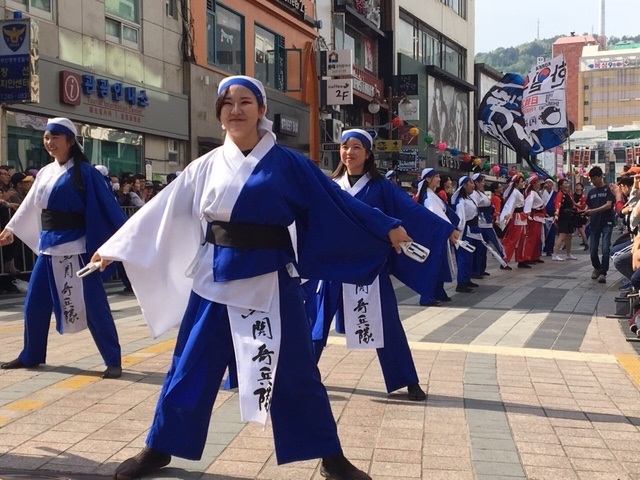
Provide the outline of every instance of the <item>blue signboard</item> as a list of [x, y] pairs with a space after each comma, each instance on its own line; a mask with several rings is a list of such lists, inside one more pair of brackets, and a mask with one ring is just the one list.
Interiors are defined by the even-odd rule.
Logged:
[[32, 101], [30, 83], [31, 72], [30, 63], [30, 20], [24, 20], [12, 20], [0, 21], [1, 38], [0, 43], [0, 103], [10, 103]]

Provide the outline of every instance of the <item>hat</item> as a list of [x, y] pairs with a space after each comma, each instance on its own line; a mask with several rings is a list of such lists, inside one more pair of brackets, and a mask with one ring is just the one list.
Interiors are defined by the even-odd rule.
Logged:
[[232, 85], [240, 85], [249, 89], [257, 99], [259, 106], [265, 105], [267, 101], [266, 93], [263, 84], [258, 80], [249, 76], [239, 75], [228, 77], [220, 82], [217, 93], [221, 95], [224, 90]]
[[59, 117], [48, 119], [45, 131], [49, 131], [53, 133], [64, 134], [75, 138], [78, 134], [77, 129], [73, 123], [67, 118]]
[[552, 178], [546, 178], [545, 181], [545, 183], [549, 183], [554, 184], [554, 182]]
[[636, 166], [634, 166], [630, 168], [625, 172], [626, 174], [635, 175], [640, 174], [640, 167]]
[[30, 169], [25, 172], [35, 178], [38, 172], [38, 170], [36, 169]]
[[431, 168], [426, 168], [422, 170], [421, 177], [423, 179], [430, 177], [436, 174], [437, 172], [435, 169]]
[[361, 141], [364, 146], [369, 150], [372, 150], [373, 140], [371, 136], [367, 131], [360, 129], [350, 129], [342, 132], [341, 143], [343, 143], [350, 138], [355, 138]]
[[152, 188], [154, 187], [154, 183], [151, 181], [146, 181], [145, 186], [145, 188]]
[[472, 179], [468, 176], [463, 176], [459, 178], [458, 182], [458, 186], [457, 190], [453, 193], [451, 199], [451, 203], [454, 204], [457, 202], [460, 192], [466, 183], [467, 183]]
[[386, 178], [388, 179], [392, 177], [397, 176], [397, 172], [394, 170], [390, 170], [386, 172], [385, 177]]
[[484, 176], [480, 173], [476, 173], [470, 178], [475, 182], [482, 181], [484, 178]]
[[11, 182], [14, 186], [24, 181], [33, 181], [34, 179], [32, 176], [22, 172], [18, 172], [11, 176]]
[[104, 176], [108, 176], [109, 175], [109, 171], [107, 167], [103, 165], [95, 165], [96, 171], [97, 169], [100, 173], [100, 174]]

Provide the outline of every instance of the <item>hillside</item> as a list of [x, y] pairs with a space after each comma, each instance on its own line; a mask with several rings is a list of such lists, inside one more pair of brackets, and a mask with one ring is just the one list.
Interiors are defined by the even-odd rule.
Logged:
[[[538, 40], [522, 44], [517, 46], [505, 48], [501, 47], [486, 53], [481, 52], [475, 55], [475, 63], [485, 63], [499, 71], [507, 73], [515, 73], [525, 76], [536, 63], [537, 57], [542, 56], [546, 58], [551, 57], [552, 45], [560, 36], [556, 36], [551, 38]], [[623, 41], [630, 41], [634, 43], [640, 43], [640, 35], [634, 36], [628, 36], [626, 35], [620, 38], [614, 36], [608, 37], [608, 45], [610, 49], [617, 43]]]

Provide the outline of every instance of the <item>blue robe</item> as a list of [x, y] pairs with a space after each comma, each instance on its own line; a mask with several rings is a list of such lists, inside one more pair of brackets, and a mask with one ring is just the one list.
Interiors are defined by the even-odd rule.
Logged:
[[[400, 320], [395, 294], [389, 275], [392, 274], [405, 284], [423, 296], [433, 296], [439, 282], [449, 271], [446, 251], [448, 238], [454, 229], [452, 225], [412, 200], [403, 190], [389, 182], [378, 180], [370, 180], [354, 197], [394, 218], [400, 218], [410, 237], [416, 242], [430, 249], [430, 255], [424, 263], [418, 263], [404, 255], [399, 255], [392, 249], [388, 248], [387, 269], [380, 272], [380, 291], [384, 340], [384, 348], [376, 349], [382, 369], [387, 391], [391, 392], [418, 382], [418, 378], [405, 333]], [[332, 319], [336, 316], [336, 331], [344, 334], [344, 324], [342, 312], [342, 283], [352, 283], [324, 280], [319, 292], [312, 291], [311, 295], [307, 297], [306, 308], [312, 330], [312, 336], [316, 361], [320, 359], [322, 351], [326, 343]]]
[[[259, 160], [242, 185], [228, 217], [231, 222], [287, 227], [295, 221], [297, 256], [292, 248], [250, 249], [202, 245], [202, 217], [224, 194], [225, 180], [212, 174], [217, 165], [236, 162], [239, 172], [248, 162], [228, 139], [223, 146], [192, 162], [182, 174], [134, 216], [99, 252], [102, 257], [123, 260], [147, 321], [155, 335], [163, 332], [173, 319], [165, 317], [159, 330], [152, 322], [180, 310], [181, 325], [171, 367], [165, 380], [147, 442], [150, 447], [180, 457], [197, 460], [202, 457], [212, 409], [226, 366], [235, 361], [226, 305], [208, 297], [206, 272], [213, 273], [209, 284], [212, 292], [236, 279], [256, 282], [259, 275], [277, 272], [282, 335], [270, 409], [277, 461], [281, 463], [324, 457], [341, 453], [336, 427], [325, 390], [313, 358], [311, 339], [298, 278], [290, 275], [287, 265], [293, 264], [302, 277], [370, 284], [382, 269], [389, 251], [388, 232], [401, 222], [365, 205], [338, 189], [309, 159], [276, 144], [258, 156], [264, 138], [251, 153]], [[161, 224], [155, 244], [150, 246], [138, 233], [157, 228]], [[184, 275], [190, 263], [198, 262], [193, 278]], [[214, 254], [212, 264], [203, 263], [212, 249]]]
[[[106, 186], [103, 178], [96, 169], [86, 162], [80, 162], [83, 189], [78, 189], [73, 184], [73, 174], [78, 165], [71, 160], [70, 167], [59, 176], [50, 188], [40, 184], [58, 164], [52, 163], [42, 169], [29, 193], [7, 227], [23, 240], [38, 256], [31, 277], [24, 307], [25, 322], [24, 347], [18, 358], [26, 365], [37, 365], [46, 361], [47, 338], [51, 312], [55, 314], [57, 331], [62, 332], [62, 314], [59, 296], [53, 281], [52, 255], [41, 253], [58, 247], [63, 248], [85, 238], [84, 244], [71, 247], [69, 253], [81, 255], [81, 264], [86, 264], [95, 250], [125, 223], [126, 217]], [[87, 313], [87, 325], [107, 366], [120, 365], [121, 355], [117, 333], [107, 300], [100, 275], [93, 275], [83, 278], [83, 290]], [[47, 209], [85, 216], [85, 226], [81, 228], [61, 230], [45, 230], [40, 227], [41, 208], [37, 206], [36, 197], [46, 190], [49, 194]], [[103, 274], [107, 279], [110, 271]]]

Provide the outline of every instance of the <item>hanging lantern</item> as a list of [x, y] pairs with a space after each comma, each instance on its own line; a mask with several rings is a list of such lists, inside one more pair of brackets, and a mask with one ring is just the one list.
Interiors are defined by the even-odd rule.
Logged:
[[398, 127], [403, 125], [403, 120], [399, 117], [394, 117], [391, 122], [394, 127]]
[[465, 163], [469, 163], [471, 160], [471, 155], [467, 153], [461, 157], [461, 161]]
[[409, 134], [414, 137], [418, 135], [419, 133], [419, 129], [416, 127], [411, 127], [409, 130]]
[[451, 149], [451, 155], [456, 156], [460, 153], [458, 149], [454, 147], [454, 148]]
[[424, 137], [424, 141], [427, 145], [431, 145], [429, 144], [433, 143], [434, 139], [432, 135], [428, 135]]

